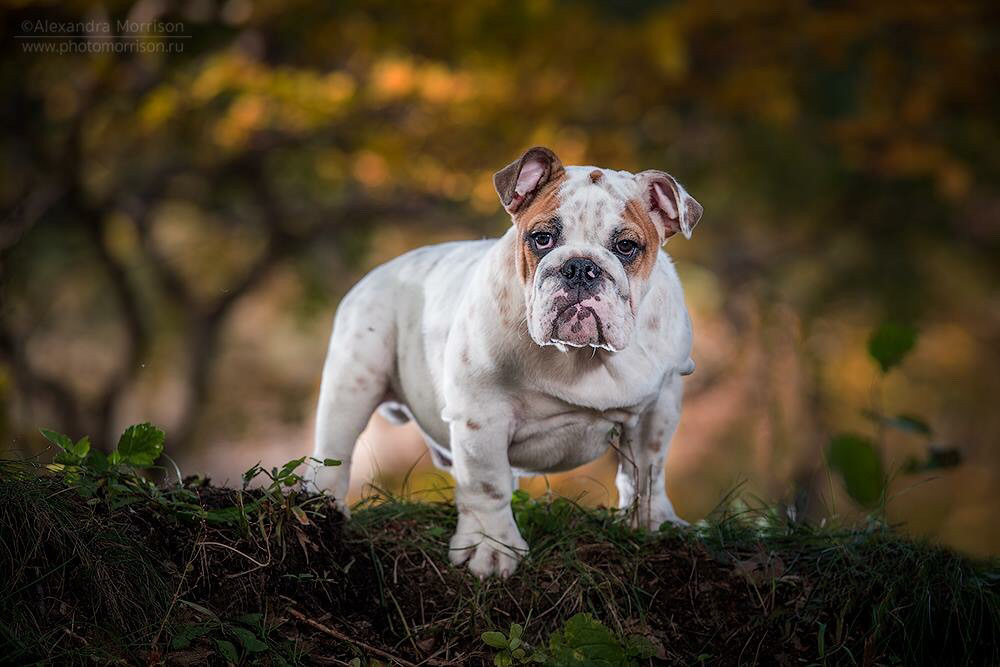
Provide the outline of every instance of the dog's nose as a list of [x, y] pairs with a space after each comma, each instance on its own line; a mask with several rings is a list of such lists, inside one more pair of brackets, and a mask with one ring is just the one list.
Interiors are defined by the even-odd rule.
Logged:
[[602, 273], [601, 269], [591, 260], [583, 258], [572, 258], [563, 264], [560, 271], [570, 286], [581, 286], [586, 287], [590, 286], [599, 279]]

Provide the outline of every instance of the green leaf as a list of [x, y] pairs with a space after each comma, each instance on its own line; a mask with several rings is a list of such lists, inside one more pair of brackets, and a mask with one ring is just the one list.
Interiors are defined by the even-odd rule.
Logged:
[[237, 621], [242, 624], [253, 627], [259, 626], [263, 618], [263, 613], [248, 613], [237, 618]]
[[289, 476], [297, 468], [304, 462], [307, 457], [300, 457], [300, 458], [289, 461], [283, 465], [280, 471], [274, 476], [281, 478]]
[[49, 442], [59, 447], [65, 451], [70, 451], [73, 446], [72, 440], [66, 435], [50, 430], [51, 429], [40, 428], [39, 431]]
[[324, 458], [322, 461], [322, 465], [328, 467], [333, 467], [342, 465], [342, 461], [340, 460], [329, 458]]
[[633, 635], [627, 638], [626, 644], [627, 653], [629, 657], [635, 657], [643, 660], [654, 657], [657, 652], [654, 644], [647, 637], [640, 635]]
[[224, 639], [215, 639], [215, 643], [219, 652], [228, 662], [235, 663], [239, 663], [239, 654], [234, 644]]
[[251, 467], [251, 468], [244, 472], [242, 477], [243, 483], [243, 488], [246, 489], [249, 484], [258, 476], [263, 472], [263, 470], [259, 461]]
[[107, 472], [109, 467], [108, 457], [101, 451], [92, 449], [88, 453], [83, 463], [92, 473], [103, 474]]
[[205, 624], [189, 624], [182, 627], [174, 636], [171, 642], [171, 648], [176, 649], [182, 649], [187, 648], [191, 644], [193, 640], [204, 636], [211, 632], [211, 627]]
[[497, 667], [510, 667], [513, 663], [512, 659], [510, 655], [506, 653], [499, 653], [494, 658], [494, 665]]
[[916, 343], [917, 333], [913, 327], [892, 323], [886, 323], [875, 330], [870, 337], [868, 344], [868, 350], [871, 356], [880, 366], [883, 373], [900, 364]]
[[82, 460], [87, 455], [91, 448], [89, 437], [85, 436], [70, 447], [69, 451]]
[[56, 463], [68, 466], [76, 466], [81, 462], [80, 457], [77, 456], [70, 451], [60, 451], [54, 456], [53, 461]]
[[622, 665], [628, 664], [625, 648], [614, 634], [605, 626], [588, 614], [578, 613], [567, 621], [562, 631], [555, 632], [550, 639], [550, 649], [552, 653], [552, 661], [556, 664], [599, 664]]
[[523, 504], [529, 502], [531, 498], [530, 494], [526, 491], [519, 489], [513, 491], [512, 497], [512, 501], [516, 504]]
[[508, 641], [502, 632], [489, 631], [482, 633], [481, 638], [488, 645], [495, 648], [504, 649], [508, 648]]
[[512, 623], [510, 627], [509, 634], [510, 639], [520, 639], [523, 635], [523, 626], [517, 623]]
[[877, 503], [883, 495], [884, 475], [881, 462], [872, 442], [865, 437], [851, 434], [842, 434], [832, 439], [828, 454], [829, 465], [843, 477], [847, 493], [862, 506], [871, 506]]
[[131, 426], [125, 430], [120, 439], [116, 450], [122, 462], [141, 467], [152, 465], [159, 457], [163, 449], [165, 436], [163, 431], [149, 423], [144, 423]]
[[252, 632], [243, 628], [237, 627], [230, 627], [229, 631], [239, 639], [240, 643], [248, 652], [257, 653], [266, 651], [268, 648], [267, 644], [262, 641]]

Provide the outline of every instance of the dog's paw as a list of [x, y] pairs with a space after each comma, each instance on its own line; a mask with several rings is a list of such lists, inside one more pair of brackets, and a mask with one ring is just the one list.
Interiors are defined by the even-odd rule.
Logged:
[[519, 562], [528, 551], [528, 545], [514, 527], [494, 537], [480, 532], [458, 532], [451, 539], [449, 547], [449, 557], [452, 563], [457, 566], [467, 562], [470, 571], [481, 578], [497, 575], [503, 578], [509, 577], [516, 569]]
[[335, 509], [349, 520], [351, 513], [346, 500], [349, 486], [349, 470], [332, 467], [320, 467], [316, 471], [313, 481], [317, 488], [324, 491], [333, 498]]

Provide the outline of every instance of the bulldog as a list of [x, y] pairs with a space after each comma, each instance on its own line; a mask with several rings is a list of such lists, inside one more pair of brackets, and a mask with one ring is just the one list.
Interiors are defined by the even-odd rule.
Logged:
[[568, 470], [594, 460], [612, 446], [618, 455], [618, 504], [635, 525], [656, 530], [663, 522], [682, 523], [666, 494], [664, 468], [669, 444], [680, 418], [683, 376], [693, 371], [691, 326], [678, 276], [662, 245], [679, 232], [688, 239], [704, 211], [673, 176], [660, 170], [632, 173], [585, 166], [563, 166], [552, 150], [535, 146], [493, 176], [496, 191], [513, 224], [500, 239], [454, 242], [417, 249], [374, 269], [345, 296], [336, 313], [319, 395], [314, 456], [343, 460], [342, 467], [320, 469], [316, 483], [330, 491], [344, 512], [354, 443], [376, 409], [395, 424], [413, 420], [424, 435], [434, 463], [454, 475], [458, 522], [450, 544], [450, 559], [481, 577], [511, 574], [528, 548], [516, 525], [510, 504], [517, 477]]

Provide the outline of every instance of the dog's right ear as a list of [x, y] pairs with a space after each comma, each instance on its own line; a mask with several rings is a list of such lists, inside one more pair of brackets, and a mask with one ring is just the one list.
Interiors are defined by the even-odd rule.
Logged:
[[549, 149], [541, 146], [530, 148], [517, 160], [505, 167], [494, 175], [495, 188], [506, 211], [512, 215], [525, 208], [543, 187], [563, 174], [564, 168], [558, 157]]

